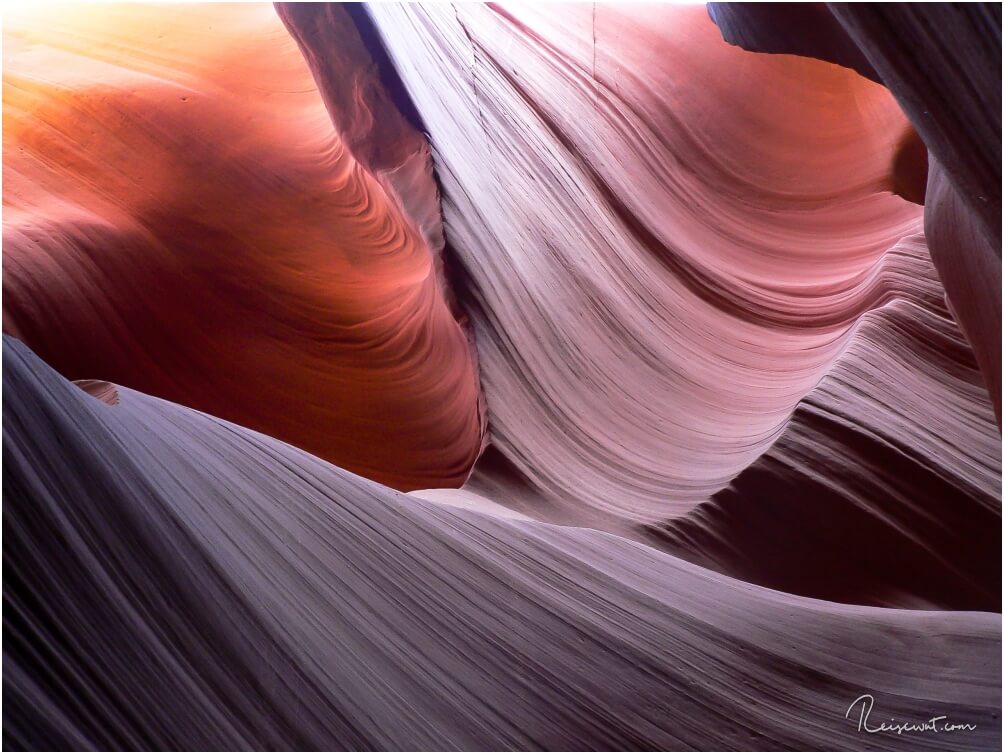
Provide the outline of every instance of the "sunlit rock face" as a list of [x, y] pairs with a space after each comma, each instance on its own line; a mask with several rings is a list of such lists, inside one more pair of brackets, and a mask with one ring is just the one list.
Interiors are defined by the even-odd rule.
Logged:
[[[925, 8], [915, 4], [773, 4], [711, 3], [708, 10], [727, 40], [747, 49], [770, 53], [797, 52], [847, 66], [889, 86], [920, 134], [904, 141], [897, 162], [896, 190], [908, 199], [923, 202], [928, 162], [916, 143], [923, 143], [932, 153], [930, 183], [934, 196], [925, 217], [932, 257], [956, 316], [973, 349], [1001, 425], [1000, 281], [1001, 277], [1001, 5], [996, 3], [936, 4]], [[810, 19], [812, 32], [804, 33]]]
[[[999, 442], [987, 396], [929, 263], [925, 242], [899, 243], [923, 230], [923, 188], [910, 161], [917, 138], [887, 88], [844, 67], [797, 56], [755, 54], [727, 45], [703, 8], [595, 6], [510, 10], [494, 7], [374, 7], [371, 12], [427, 124], [437, 153], [449, 238], [468, 275], [494, 449], [491, 463], [477, 467], [466, 489], [474, 496], [493, 496], [540, 520], [596, 526], [647, 541], [743, 578], [817, 597], [893, 605], [997, 606], [1000, 580], [989, 566], [1000, 534], [985, 524], [999, 518]], [[931, 504], [958, 513], [964, 534], [957, 540], [917, 531], [917, 514]], [[846, 555], [844, 533], [857, 530], [883, 552], [826, 577]], [[917, 503], [918, 486], [932, 467], [946, 480]], [[952, 344], [922, 358], [903, 351], [931, 339]], [[914, 572], [887, 567], [903, 560], [892, 541], [917, 555]], [[813, 509], [814, 484], [828, 491], [826, 516]], [[734, 479], [728, 515], [715, 495]], [[787, 461], [755, 460], [774, 445]], [[970, 434], [961, 444], [951, 427], [961, 420]], [[988, 548], [968, 548], [970, 536], [989, 537]], [[743, 472], [754, 463], [777, 473]], [[889, 463], [875, 463], [876, 453], [891, 453]], [[944, 561], [958, 563], [945, 577]]]
[[[474, 356], [468, 337], [447, 306], [439, 266], [442, 232], [426, 144], [394, 110], [395, 122], [383, 114], [380, 161], [356, 143], [351, 122], [332, 123], [303, 56], [271, 6], [111, 6], [41, 9], [10, 16], [4, 22], [4, 325], [69, 379], [109, 379], [258, 429], [360, 473], [402, 489], [461, 484], [480, 449], [483, 429]], [[351, 25], [343, 24], [347, 64], [365, 73], [372, 67]], [[366, 108], [367, 89], [359, 88], [357, 108]]]
[[[1000, 255], [988, 221], [1001, 197], [990, 176], [999, 140], [999, 12], [928, 6], [387, 5], [282, 4], [275, 6], [107, 6], [4, 17], [4, 747], [38, 749], [1000, 750], [1001, 694]], [[967, 728], [924, 728], [932, 715]]]
[[796, 404], [836, 359], [859, 316], [899, 292], [881, 258], [898, 239], [921, 228], [920, 209], [886, 193], [895, 145], [908, 124], [887, 90], [846, 70], [812, 60], [751, 55], [724, 44], [703, 8], [623, 8], [582, 6], [522, 9], [391, 6], [370, 9], [429, 128], [444, 189], [446, 227], [474, 288], [473, 307], [494, 444], [556, 501], [551, 520], [624, 528], [653, 517], [685, 512], [763, 452]]

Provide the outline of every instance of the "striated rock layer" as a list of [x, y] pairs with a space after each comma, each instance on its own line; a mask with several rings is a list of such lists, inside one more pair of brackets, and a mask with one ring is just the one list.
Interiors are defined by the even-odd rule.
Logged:
[[[277, 6], [93, 7], [4, 18], [4, 332], [4, 368], [4, 748], [299, 749], [1000, 749], [1000, 255], [989, 220], [997, 206], [988, 50], [999, 49], [999, 8], [819, 6], [682, 7], [284, 4]], [[862, 731], [891, 720], [918, 725], [896, 733]], [[933, 716], [964, 728], [923, 729]]]
[[841, 355], [817, 386], [800, 403], [783, 432], [770, 449], [709, 500], [685, 516], [645, 529], [673, 551], [712, 568], [785, 591], [839, 601], [868, 604], [1001, 610], [1001, 580], [994, 562], [1001, 551], [1000, 502], [1000, 446], [993, 434], [993, 418], [973, 355], [947, 310], [921, 235], [903, 239], [889, 254], [888, 263], [898, 269], [914, 295], [890, 303], [864, 317]]
[[[846, 606], [800, 598], [740, 583], [622, 538], [591, 530], [504, 519], [436, 506], [343, 471], [273, 439], [191, 410], [122, 388], [118, 406], [108, 406], [62, 379], [19, 344], [5, 337], [3, 374], [5, 543], [4, 747], [134, 749], [668, 749], [779, 748], [990, 749], [1000, 747], [1000, 616], [984, 613], [918, 612]], [[876, 699], [870, 722], [923, 719], [935, 713], [977, 727], [973, 732], [859, 734], [857, 707], [845, 718], [850, 703], [865, 692]]]
[[[727, 40], [750, 50], [778, 53], [795, 51], [844, 65], [890, 87], [933, 155], [929, 182], [935, 198], [925, 215], [932, 255], [957, 318], [973, 348], [994, 406], [999, 427], [1001, 420], [1001, 266], [1001, 4], [833, 3], [827, 5], [711, 3], [708, 10]], [[915, 167], [905, 166], [915, 184], [927, 182], [927, 156], [921, 152], [910, 158]], [[923, 202], [924, 189], [917, 187], [903, 195]], [[810, 18], [814, 22], [808, 35], [800, 30]]]
[[[990, 403], [927, 257], [921, 208], [892, 192], [923, 202], [925, 177], [918, 177], [916, 134], [885, 87], [827, 62], [783, 55], [757, 55], [728, 46], [703, 8], [574, 6], [504, 9], [497, 6], [428, 7], [405, 5], [369, 9], [436, 146], [449, 240], [464, 269], [488, 404], [493, 449], [452, 502], [477, 507], [489, 499], [538, 520], [597, 527], [648, 542], [742, 578], [816, 597], [885, 605], [999, 609], [1000, 442]], [[852, 531], [868, 557], [838, 570]], [[959, 525], [956, 536], [940, 536], [947, 520]]]
[[193, 6], [117, 5], [48, 9], [4, 17], [4, 330], [18, 335], [61, 373], [73, 379], [103, 379], [140, 389], [268, 433], [372, 478], [403, 489], [461, 484], [482, 446], [483, 422], [473, 350], [448, 305], [438, 262], [443, 232], [426, 143], [391, 107], [380, 111], [369, 60], [351, 24], [340, 25], [343, 69], [355, 69], [352, 113], [331, 105], [336, 131], [300, 51], [270, 6]]
[[445, 195], [444, 211], [451, 242], [467, 273], [494, 444], [543, 489], [577, 498], [565, 521], [614, 525], [687, 510], [738, 472], [766, 448], [800, 398], [811, 389], [836, 357], [858, 316], [895, 295], [895, 285], [881, 272], [881, 255], [901, 237], [920, 228], [920, 209], [886, 193], [896, 142], [908, 124], [885, 89], [841, 69], [811, 60], [757, 56], [725, 45], [702, 8], [542, 7], [511, 12], [487, 6], [449, 8], [398, 5], [370, 9], [428, 127]]

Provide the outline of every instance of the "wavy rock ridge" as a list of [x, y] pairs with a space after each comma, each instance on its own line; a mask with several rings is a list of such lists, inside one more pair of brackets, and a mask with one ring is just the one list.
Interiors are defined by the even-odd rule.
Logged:
[[992, 747], [999, 734], [1000, 620], [993, 614], [896, 611], [823, 603], [752, 587], [609, 534], [444, 509], [360, 478], [273, 439], [179, 406], [122, 388], [120, 405], [110, 407], [68, 384], [20, 345], [4, 337], [4, 495], [8, 531], [5, 570], [4, 746], [94, 748], [505, 749], [855, 748], [862, 739], [842, 713], [864, 686], [877, 696], [886, 714], [903, 720], [929, 708], [979, 726], [966, 738], [877, 735], [880, 747]]
[[[96, 7], [4, 17], [4, 446], [5, 549], [4, 748], [407, 749], [996, 749], [1000, 747], [1000, 331], [999, 140], [1000, 6], [711, 5], [708, 9], [672, 6], [280, 5]], [[862, 733], [851, 702], [874, 695], [873, 723], [946, 717], [968, 729]]]
[[[705, 11], [692, 8], [501, 9], [393, 6], [371, 10], [430, 130], [444, 191], [444, 211], [452, 244], [468, 276], [496, 459], [476, 469], [465, 490], [477, 499], [497, 499], [540, 521], [592, 526], [641, 539], [738, 577], [816, 597], [872, 604], [999, 609], [1000, 442], [981, 378], [948, 312], [923, 241], [921, 208], [890, 193], [901, 182], [903, 141], [914, 135], [887, 89], [840, 67], [800, 57], [754, 55], [723, 45]], [[835, 569], [846, 557], [846, 536], [870, 543], [860, 565]], [[823, 488], [830, 515], [821, 517], [814, 504]], [[958, 537], [940, 536], [947, 519], [959, 524]]]
[[[594, 19], [590, 13], [541, 9], [519, 19], [486, 7], [458, 10], [396, 6], [372, 11], [391, 48], [407, 49], [409, 67], [397, 61], [429, 126], [445, 191], [444, 209], [453, 244], [475, 289], [473, 309], [495, 444], [543, 488], [575, 499], [575, 513], [590, 524], [606, 519], [632, 521], [688, 509], [763, 452], [794, 406], [831, 364], [855, 320], [894, 292], [877, 272], [882, 253], [919, 225], [919, 209], [891, 196], [876, 196], [888, 178], [893, 143], [906, 122], [885, 90], [844, 71], [806, 60], [761, 58], [715, 43], [717, 31], [700, 9], [663, 9], [666, 19], [643, 20], [627, 11], [602, 8], [595, 22], [599, 35], [607, 24], [610, 39], [641, 41], [596, 47], [595, 75], [591, 42]], [[632, 87], [604, 81], [619, 69], [644, 78]], [[780, 76], [785, 86], [747, 95], [750, 84]], [[726, 82], [716, 72], [729, 65], [738, 73]], [[665, 51], [656, 62], [647, 53], [652, 46]]]
[[[474, 358], [467, 336], [449, 309], [437, 265], [443, 237], [426, 144], [403, 120], [379, 115], [398, 149], [376, 155], [356, 134], [363, 127], [337, 111], [336, 133], [300, 51], [270, 7], [119, 5], [78, 7], [56, 17], [44, 10], [4, 20], [4, 325], [67, 377], [109, 379], [256, 428], [380, 481], [405, 489], [460, 484], [481, 448], [483, 428]], [[358, 108], [366, 108], [368, 63], [359, 38], [344, 46], [344, 66], [359, 69]], [[353, 28], [345, 23], [340, 34], [352, 41]]]

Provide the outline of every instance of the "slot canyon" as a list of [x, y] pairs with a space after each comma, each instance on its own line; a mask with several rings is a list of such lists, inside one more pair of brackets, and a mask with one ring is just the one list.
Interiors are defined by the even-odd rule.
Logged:
[[3, 12], [3, 273], [4, 749], [16, 750], [1001, 750], [1001, 4], [835, 3], [587, 4], [374, 3], [16, 4]]

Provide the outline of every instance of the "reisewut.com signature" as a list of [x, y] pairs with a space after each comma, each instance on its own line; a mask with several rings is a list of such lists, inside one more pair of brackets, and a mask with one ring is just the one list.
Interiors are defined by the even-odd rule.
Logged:
[[845, 718], [856, 722], [858, 731], [869, 734], [882, 733], [894, 733], [898, 735], [905, 733], [954, 733], [975, 731], [977, 726], [973, 723], [957, 722], [950, 721], [946, 715], [937, 715], [922, 721], [897, 721], [894, 717], [886, 720], [872, 721], [871, 715], [875, 700], [872, 694], [863, 694], [853, 701], [845, 714]]

